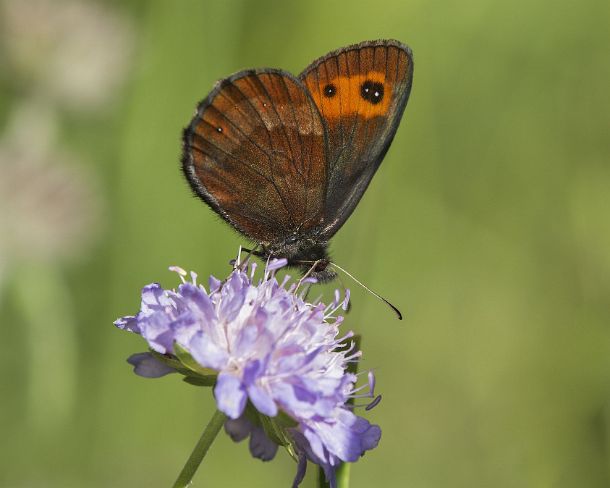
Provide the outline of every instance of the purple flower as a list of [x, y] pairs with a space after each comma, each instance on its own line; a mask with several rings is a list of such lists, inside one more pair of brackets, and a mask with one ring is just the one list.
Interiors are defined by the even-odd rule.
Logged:
[[374, 377], [369, 373], [368, 393], [355, 388], [357, 376], [347, 371], [347, 365], [358, 360], [361, 353], [354, 350], [354, 343], [346, 344], [352, 336], [352, 332], [339, 337], [339, 326], [343, 318], [335, 315], [338, 309], [347, 307], [347, 298], [341, 302], [338, 292], [330, 305], [306, 302], [298, 292], [299, 284], [287, 285], [289, 277], [279, 284], [274, 271], [286, 264], [286, 260], [275, 260], [267, 265], [262, 279], [254, 283], [255, 264], [235, 269], [223, 283], [211, 276], [208, 290], [198, 283], [193, 272], [190, 281], [185, 281], [186, 271], [170, 267], [181, 275], [182, 283], [177, 290], [166, 290], [156, 283], [143, 287], [140, 313], [116, 320], [115, 326], [144, 336], [152, 352], [134, 355], [129, 360], [137, 374], [149, 377], [158, 377], [177, 370], [191, 377], [213, 378], [217, 408], [229, 417], [224, 428], [236, 442], [249, 436], [252, 455], [266, 461], [274, 457], [280, 443], [300, 462], [294, 486], [299, 484], [304, 474], [307, 459], [323, 467], [330, 484], [334, 487], [334, 471], [339, 462], [355, 462], [365, 451], [376, 447], [381, 434], [379, 427], [354, 414], [347, 403], [352, 398], [373, 396]]

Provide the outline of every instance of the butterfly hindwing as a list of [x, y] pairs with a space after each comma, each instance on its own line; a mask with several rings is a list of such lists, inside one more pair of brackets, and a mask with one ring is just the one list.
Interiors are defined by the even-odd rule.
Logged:
[[355, 208], [385, 155], [396, 132], [410, 93], [413, 70], [412, 54], [407, 46], [396, 41], [379, 40], [354, 45], [333, 52], [312, 63], [299, 77], [308, 89], [320, 113], [328, 132], [328, 176], [328, 181], [325, 199], [325, 216], [324, 237], [329, 238], [338, 230]]
[[323, 217], [327, 175], [326, 171], [327, 149], [325, 128], [316, 107], [300, 81], [288, 73], [279, 70], [264, 69], [243, 71], [221, 81], [205, 100], [200, 103], [193, 119], [183, 134], [183, 170], [194, 191], [219, 214], [239, 231], [258, 242], [267, 243], [280, 240], [298, 229], [317, 226]]

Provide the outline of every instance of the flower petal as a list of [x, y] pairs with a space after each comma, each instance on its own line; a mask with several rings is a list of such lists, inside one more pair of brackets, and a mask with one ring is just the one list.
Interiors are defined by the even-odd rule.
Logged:
[[166, 306], [170, 304], [163, 288], [157, 283], [153, 283], [146, 286], [142, 289], [141, 300], [141, 312], [146, 315], [162, 309]]
[[304, 478], [306, 473], [307, 464], [307, 460], [306, 456], [302, 454], [299, 457], [297, 471], [293, 483], [292, 488], [296, 488], [300, 485]]
[[323, 460], [326, 456], [325, 449], [330, 454], [345, 462], [355, 462], [367, 450], [376, 447], [381, 435], [381, 430], [378, 426], [370, 424], [366, 419], [357, 416], [347, 409], [339, 408], [334, 416], [334, 422], [314, 421], [308, 421], [304, 434], [311, 446], [313, 452]]
[[286, 258], [281, 258], [279, 259], [271, 259], [266, 267], [267, 271], [274, 271], [279, 269], [287, 265], [288, 261]]
[[141, 334], [147, 341], [150, 347], [159, 353], [164, 354], [172, 351], [172, 347], [174, 340], [174, 335], [171, 326], [172, 318], [162, 313], [152, 313], [151, 315], [145, 318], [140, 321]]
[[157, 378], [177, 371], [158, 360], [149, 352], [144, 352], [142, 353], [137, 353], [130, 356], [126, 361], [134, 367], [134, 371], [137, 375], [148, 378]]
[[114, 321], [114, 325], [120, 329], [129, 331], [137, 334], [141, 333], [138, 323], [137, 317], [133, 316], [124, 316]]
[[256, 385], [252, 385], [247, 388], [249, 399], [258, 411], [270, 417], [275, 417], [278, 413], [278, 407], [272, 396], [267, 393], [264, 389]]
[[222, 297], [218, 311], [218, 317], [226, 322], [232, 322], [238, 314], [244, 302], [247, 288], [244, 284], [239, 273], [233, 273], [230, 277], [225, 285], [220, 292]]
[[239, 442], [243, 440], [249, 436], [254, 427], [246, 416], [247, 415], [243, 415], [237, 419], [227, 419], [224, 425], [225, 431], [231, 438], [235, 442]]
[[227, 415], [230, 419], [236, 419], [240, 417], [244, 410], [247, 400], [247, 396], [244, 388], [239, 379], [231, 374], [221, 373], [218, 377], [214, 392], [216, 398], [218, 409]]
[[278, 449], [278, 445], [268, 438], [263, 428], [261, 427], [255, 427], [252, 431], [249, 444], [250, 451], [253, 456], [264, 461], [269, 461], [273, 459]]
[[[213, 304], [208, 296], [202, 288], [187, 282], [180, 285], [178, 291], [186, 305], [194, 314], [197, 319], [205, 323], [206, 325], [217, 320]], [[201, 328], [203, 324], [199, 324], [199, 328]]]
[[181, 346], [185, 347], [196, 361], [203, 366], [217, 370], [222, 370], [228, 362], [229, 356], [226, 350], [225, 350], [208, 337], [209, 336], [201, 331], [198, 331], [190, 340], [186, 345], [179, 342]]

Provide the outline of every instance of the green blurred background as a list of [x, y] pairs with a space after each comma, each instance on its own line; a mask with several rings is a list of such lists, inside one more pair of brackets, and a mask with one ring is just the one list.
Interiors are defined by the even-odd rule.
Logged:
[[[368, 39], [395, 38], [411, 45], [416, 59], [413, 93], [393, 146], [357, 210], [332, 242], [334, 259], [399, 306], [407, 317], [402, 323], [372, 297], [353, 285], [353, 308], [344, 326], [364, 334], [365, 367], [375, 369], [384, 401], [367, 416], [384, 429], [380, 445], [353, 468], [353, 487], [610, 487], [610, 136], [610, 3], [606, 0], [425, 1], [377, 0], [274, 2], [265, 0], [187, 1], [0, 0], [0, 309], [2, 353], [0, 357], [0, 487], [99, 487], [170, 486], [214, 408], [209, 391], [185, 385], [175, 376], [150, 381], [134, 376], [124, 358], [145, 348], [142, 339], [113, 328], [114, 318], [138, 311], [140, 287], [154, 280], [173, 287], [177, 278], [166, 270], [170, 264], [222, 276], [242, 240], [190, 194], [178, 168], [181, 129], [216, 80], [245, 67], [277, 66], [297, 73], [315, 58], [338, 47]], [[233, 444], [224, 434], [218, 438], [194, 483], [202, 487], [282, 487], [290, 484], [296, 466], [283, 451], [267, 465], [251, 458], [245, 444]], [[303, 486], [315, 486], [311, 471]]]

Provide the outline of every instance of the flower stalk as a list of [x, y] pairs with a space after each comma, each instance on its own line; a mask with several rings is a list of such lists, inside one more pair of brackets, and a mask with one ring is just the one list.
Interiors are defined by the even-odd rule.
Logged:
[[211, 445], [227, 419], [226, 415], [217, 409], [214, 414], [206, 426], [200, 438], [176, 480], [172, 488], [185, 488], [189, 486], [195, 474]]

